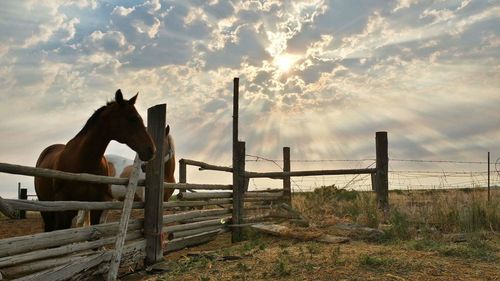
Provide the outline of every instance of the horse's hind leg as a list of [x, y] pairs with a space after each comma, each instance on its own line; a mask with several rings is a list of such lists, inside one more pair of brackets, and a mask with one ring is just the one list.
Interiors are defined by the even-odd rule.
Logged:
[[41, 212], [41, 215], [44, 222], [44, 230], [45, 232], [49, 232], [55, 230], [55, 216], [54, 212]]

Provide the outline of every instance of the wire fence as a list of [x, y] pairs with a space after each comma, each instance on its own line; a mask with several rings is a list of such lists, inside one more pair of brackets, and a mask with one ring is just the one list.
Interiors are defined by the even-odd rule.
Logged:
[[[480, 188], [488, 186], [488, 161], [432, 160], [389, 158], [389, 188], [407, 190], [430, 189]], [[293, 191], [309, 191], [320, 187], [334, 184], [340, 188], [362, 190], [372, 190], [371, 175], [363, 175], [325, 176], [303, 177], [294, 177], [291, 179]], [[375, 166], [375, 158], [365, 158], [361, 159], [291, 159], [292, 170], [305, 169], [319, 166], [323, 168], [332, 166], [346, 168], [369, 168]], [[247, 154], [247, 165], [262, 168], [271, 166], [282, 171], [283, 159], [269, 159], [262, 156]], [[500, 157], [494, 162], [490, 162], [490, 187], [500, 187]], [[252, 179], [251, 186], [255, 189], [260, 189], [261, 185], [266, 185], [271, 182], [260, 183]]]

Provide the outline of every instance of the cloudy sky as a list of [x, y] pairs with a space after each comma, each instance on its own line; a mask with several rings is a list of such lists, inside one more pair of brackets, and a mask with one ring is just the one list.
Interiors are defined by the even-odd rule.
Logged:
[[[232, 78], [240, 76], [240, 139], [247, 141], [247, 153], [273, 159], [281, 159], [281, 146], [291, 146], [293, 159], [357, 159], [374, 158], [374, 136], [376, 131], [389, 131], [389, 155], [391, 159], [412, 159], [478, 161], [485, 160], [487, 150], [500, 157], [500, 6], [498, 1], [488, 0], [421, 1], [413, 0], [373, 1], [369, 0], [331, 1], [99, 1], [9, 1], [2, 1], [0, 13], [0, 162], [34, 166], [40, 152], [51, 143], [65, 143], [79, 131], [93, 111], [112, 99], [116, 89], [121, 88], [127, 98], [140, 91], [137, 107], [144, 118], [148, 107], [167, 102], [167, 119], [177, 143], [177, 156], [229, 166], [231, 159]], [[0, 195], [15, 191], [18, 182], [32, 187], [32, 178], [0, 174]], [[107, 151], [133, 157], [133, 153], [125, 146], [113, 142]], [[250, 167], [255, 170], [274, 166], [261, 161]], [[320, 168], [328, 168], [323, 161]]]

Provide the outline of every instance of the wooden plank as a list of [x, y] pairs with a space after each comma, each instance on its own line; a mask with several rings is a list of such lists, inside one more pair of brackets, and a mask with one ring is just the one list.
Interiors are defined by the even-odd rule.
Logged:
[[161, 236], [162, 225], [163, 203], [164, 163], [163, 159], [164, 151], [163, 142], [165, 135], [166, 111], [166, 104], [160, 104], [148, 109], [148, 131], [155, 144], [156, 148], [155, 158], [147, 163], [146, 172], [145, 207], [144, 218], [145, 216], [144, 232], [146, 240], [146, 257], [145, 262], [147, 265], [155, 263], [163, 259], [163, 254]]
[[[51, 247], [56, 247], [73, 243], [90, 240], [95, 240], [104, 237], [116, 234], [118, 227], [118, 222], [111, 222], [113, 223], [100, 224], [87, 227], [75, 228], [60, 230], [17, 237], [8, 238], [0, 240], [0, 257], [4, 257]], [[129, 222], [129, 227], [135, 229], [142, 227], [143, 223], [143, 219], [136, 219]]]
[[105, 176], [101, 176], [84, 173], [71, 173], [48, 169], [30, 167], [28, 166], [17, 165], [5, 163], [0, 163], [0, 172], [22, 175], [31, 176], [44, 177], [64, 180], [75, 181], [80, 181], [92, 183], [114, 184], [121, 185], [126, 185], [129, 179], [123, 178], [117, 178]]
[[[92, 268], [85, 268], [65, 279], [63, 280], [103, 280], [101, 274], [106, 272], [109, 268], [109, 264], [108, 262], [111, 258], [112, 253], [110, 251], [102, 252], [96, 252], [92, 251], [84, 255], [80, 254], [53, 259], [47, 259], [34, 262], [28, 265], [23, 265], [23, 267], [16, 267], [7, 269], [10, 277], [25, 275], [30, 273], [37, 272], [31, 275], [22, 277], [22, 280], [40, 280], [36, 277], [62, 270], [68, 265], [79, 262], [86, 257], [99, 255], [103, 255], [102, 262]], [[128, 244], [124, 247], [123, 251], [122, 266], [125, 266], [136, 263], [144, 259], [145, 256], [146, 240], [139, 240]], [[52, 280], [50, 279], [42, 279], [45, 280]]]
[[0, 212], [4, 214], [6, 216], [12, 219], [14, 219], [18, 218], [18, 214], [15, 209], [0, 196]]
[[231, 172], [231, 174], [233, 170], [231, 167], [221, 166], [214, 165], [206, 163], [199, 161], [192, 160], [188, 159], [183, 159], [185, 164], [199, 167], [201, 171], [202, 170], [209, 170], [218, 171]]
[[163, 232], [167, 232], [168, 233], [182, 231], [188, 230], [205, 227], [212, 226], [218, 226], [227, 224], [231, 219], [230, 215], [223, 217], [219, 217], [215, 219], [211, 219], [203, 221], [175, 225], [167, 226], [163, 227]]
[[176, 197], [180, 200], [196, 200], [215, 199], [232, 198], [233, 194], [232, 192], [198, 192], [194, 193], [184, 192], [180, 192]]
[[219, 220], [224, 218], [228, 215], [226, 214], [222, 214], [224, 215], [220, 215], [201, 217], [197, 217], [186, 219], [179, 222], [185, 224], [186, 224], [190, 223], [207, 221], [208, 220], [212, 220], [219, 219]]
[[109, 255], [106, 255], [106, 253], [100, 253], [92, 256], [84, 257], [78, 260], [50, 270], [37, 274], [21, 278], [15, 280], [18, 281], [39, 280], [40, 281], [59, 281], [66, 280], [70, 278], [74, 275], [79, 272], [93, 267], [109, 259]]
[[61, 268], [65, 265], [81, 260], [83, 256], [84, 257], [88, 256], [88, 254], [81, 255], [77, 255], [69, 256], [47, 259], [36, 261], [29, 263], [1, 269], [2, 272], [7, 279], [10, 280], [17, 278], [23, 278], [26, 280], [37, 280], [35, 279], [29, 279], [34, 275], [38, 275], [48, 270], [53, 270], [56, 268]]
[[208, 210], [196, 210], [179, 213], [166, 215], [163, 216], [163, 223], [166, 224], [170, 223], [183, 221], [188, 219], [204, 217], [213, 216], [222, 216], [231, 213], [231, 209], [210, 209]]
[[232, 190], [232, 185], [211, 184], [203, 184], [183, 183], [164, 183], [163, 186], [165, 188], [169, 188], [181, 190]]
[[250, 227], [256, 230], [265, 233], [277, 236], [288, 238], [296, 239], [302, 241], [313, 241], [325, 243], [335, 243], [335, 244], [348, 242], [350, 239], [346, 237], [333, 236], [327, 234], [310, 232], [304, 231], [300, 231], [300, 232], [282, 225], [274, 224], [255, 224]]
[[220, 230], [213, 230], [211, 231], [194, 235], [175, 239], [167, 242], [165, 249], [166, 253], [175, 251], [183, 249], [190, 246], [193, 246], [205, 243], [213, 240], [220, 232]]
[[[86, 241], [79, 243], [73, 243], [54, 248], [51, 248], [34, 251], [29, 252], [17, 255], [8, 256], [0, 258], [0, 268], [11, 267], [20, 264], [42, 259], [46, 259], [78, 252], [98, 248], [106, 245], [110, 245], [114, 243], [116, 239], [115, 237], [108, 237], [93, 241]], [[134, 229], [129, 229], [130, 231], [126, 236], [126, 240], [131, 240], [136, 239], [142, 237], [142, 230], [138, 227], [134, 227]]]
[[195, 235], [208, 232], [215, 230], [218, 230], [222, 232], [222, 231], [227, 230], [228, 227], [225, 225], [216, 225], [212, 226], [209, 226], [201, 228], [190, 229], [181, 231], [174, 232], [170, 232], [168, 235], [168, 239], [171, 240], [184, 237]]
[[133, 170], [129, 179], [122, 212], [120, 220], [120, 224], [116, 238], [115, 246], [110, 263], [110, 267], [108, 272], [107, 281], [113, 281], [117, 279], [117, 276], [122, 253], [127, 231], [130, 215], [132, 208], [133, 201], [137, 186], [137, 182], [141, 171], [141, 161], [137, 153], [134, 161]]
[[376, 172], [376, 168], [367, 168], [365, 169], [349, 169], [327, 170], [318, 170], [302, 171], [280, 172], [267, 172], [263, 173], [253, 172], [245, 172], [245, 176], [251, 178], [273, 178], [278, 179], [283, 178], [289, 176], [289, 177], [302, 176], [310, 176], [333, 175], [338, 175], [361, 174], [370, 174]]
[[214, 205], [231, 204], [232, 202], [232, 198], [228, 198], [226, 199], [212, 199], [201, 201], [180, 201], [164, 202], [163, 204], [163, 208], [166, 209], [180, 207], [188, 207], [205, 206]]
[[249, 193], [245, 193], [245, 198], [249, 198], [247, 199], [254, 198], [269, 199], [280, 199], [284, 197], [284, 193], [282, 192], [247, 192]]
[[[15, 209], [19, 210], [34, 211], [56, 211], [79, 210], [117, 210], [123, 208], [123, 202], [93, 202], [71, 201], [37, 201], [29, 200], [7, 199], [3, 199]], [[134, 202], [132, 206], [133, 209], [144, 209], [144, 202]]]
[[[236, 159], [232, 159], [237, 161], [232, 163], [234, 168], [233, 177], [233, 203], [232, 216], [233, 224], [243, 224], [244, 210], [245, 184], [245, 142], [238, 142], [238, 147]], [[243, 230], [240, 228], [233, 228], [232, 231], [232, 243], [243, 241]]]
[[389, 206], [388, 197], [388, 145], [387, 132], [376, 132], [376, 180], [375, 178], [377, 199], [379, 208], [387, 211]]

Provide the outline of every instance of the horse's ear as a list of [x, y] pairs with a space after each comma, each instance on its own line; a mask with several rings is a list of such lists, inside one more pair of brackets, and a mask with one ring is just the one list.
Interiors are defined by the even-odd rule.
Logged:
[[115, 100], [118, 104], [122, 104], [124, 100], [123, 99], [123, 95], [121, 91], [121, 89], [118, 89], [115, 94]]
[[129, 104], [134, 105], [136, 101], [137, 97], [139, 93], [138, 91], [137, 94], [129, 100]]
[[167, 136], [169, 134], [170, 128], [168, 124], [167, 127], [165, 129], [165, 136]]

